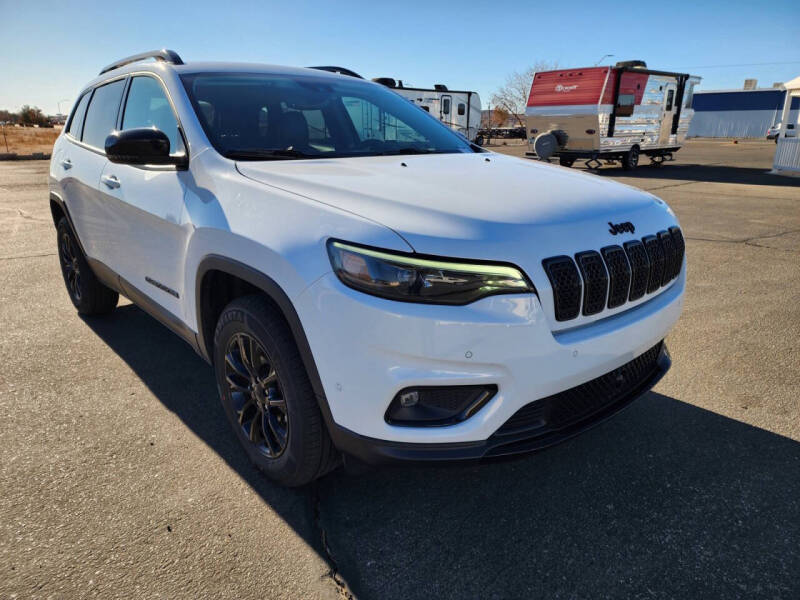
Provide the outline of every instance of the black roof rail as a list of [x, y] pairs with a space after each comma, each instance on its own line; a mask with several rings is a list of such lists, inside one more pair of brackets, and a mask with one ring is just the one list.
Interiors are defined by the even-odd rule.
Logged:
[[184, 63], [180, 56], [174, 50], [163, 49], [159, 50], [155, 50], [134, 55], [121, 59], [107, 66], [100, 71], [100, 75], [105, 73], [132, 63], [144, 60], [150, 58], [176, 65], [183, 65]]
[[330, 72], [349, 76], [361, 79], [364, 78], [352, 70], [342, 67], [334, 66], [313, 66], [308, 68]]

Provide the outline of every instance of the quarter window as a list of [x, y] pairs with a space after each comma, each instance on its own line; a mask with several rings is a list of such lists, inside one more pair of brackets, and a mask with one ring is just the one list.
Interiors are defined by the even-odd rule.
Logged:
[[132, 79], [124, 113], [122, 127], [124, 129], [143, 128], [155, 128], [166, 134], [170, 142], [170, 153], [175, 154], [185, 150], [182, 138], [179, 131], [178, 124], [171, 106], [161, 85], [155, 78], [147, 76], [137, 76]]
[[99, 149], [104, 149], [106, 137], [114, 130], [125, 80], [118, 80], [96, 88], [93, 95], [87, 111], [82, 140], [87, 144]]
[[82, 96], [77, 105], [69, 125], [67, 132], [70, 136], [78, 140], [80, 140], [87, 107], [91, 94], [91, 90]]

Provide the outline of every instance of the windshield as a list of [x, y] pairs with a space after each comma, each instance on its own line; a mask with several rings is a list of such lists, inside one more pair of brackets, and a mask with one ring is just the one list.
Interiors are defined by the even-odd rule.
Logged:
[[482, 151], [409, 101], [382, 86], [346, 77], [337, 78], [291, 75], [232, 73], [200, 73], [180, 76], [209, 141], [222, 155], [239, 160], [279, 160], [305, 158], [329, 158], [401, 154], [462, 153]]

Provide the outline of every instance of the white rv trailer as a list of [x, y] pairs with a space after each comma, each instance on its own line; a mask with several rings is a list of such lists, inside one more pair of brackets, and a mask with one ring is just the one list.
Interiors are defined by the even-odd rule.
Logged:
[[[372, 80], [392, 89], [397, 93], [431, 114], [447, 126], [461, 134], [471, 141], [482, 142], [477, 140], [481, 117], [481, 104], [478, 92], [449, 90], [445, 85], [436, 84], [431, 88], [408, 87], [403, 84], [402, 80], [396, 81], [392, 78], [380, 77]], [[312, 68], [363, 78], [353, 71], [342, 67], [330, 66], [320, 66]]]
[[480, 98], [477, 92], [448, 90], [447, 86], [440, 84], [435, 84], [432, 89], [426, 88], [406, 87], [401, 80], [394, 85], [394, 80], [390, 78], [378, 78], [374, 80], [390, 87], [397, 93], [411, 101], [434, 116], [447, 126], [461, 134], [471, 141], [476, 141], [481, 120], [481, 105]]
[[587, 167], [597, 168], [605, 161], [610, 164], [620, 160], [624, 169], [636, 168], [641, 154], [648, 156], [654, 164], [659, 165], [665, 160], [673, 160], [673, 154], [683, 145], [693, 113], [692, 102], [693, 89], [701, 78], [687, 74], [650, 70], [643, 61], [618, 62], [615, 67], [594, 67], [538, 72], [534, 75], [526, 111], [529, 148], [528, 155], [545, 159], [557, 155], [562, 166], [570, 166], [578, 159], [587, 159]]

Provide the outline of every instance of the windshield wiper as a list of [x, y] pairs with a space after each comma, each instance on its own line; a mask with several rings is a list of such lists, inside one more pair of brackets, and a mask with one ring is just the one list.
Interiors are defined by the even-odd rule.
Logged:
[[378, 154], [383, 155], [391, 155], [414, 154], [427, 154], [444, 153], [448, 151], [445, 151], [432, 149], [412, 147], [407, 147], [391, 150], [383, 151]]
[[317, 158], [321, 155], [308, 154], [292, 149], [235, 149], [226, 151], [222, 154], [227, 158], [237, 160], [285, 160], [311, 158]]

